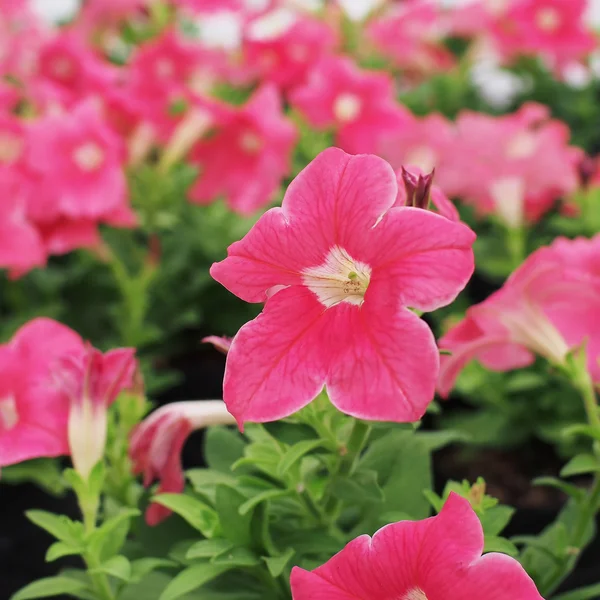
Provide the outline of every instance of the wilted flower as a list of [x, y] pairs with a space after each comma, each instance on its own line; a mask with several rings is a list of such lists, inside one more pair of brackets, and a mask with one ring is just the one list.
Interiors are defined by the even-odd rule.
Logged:
[[[159, 492], [181, 493], [184, 488], [184, 477], [181, 464], [181, 454], [184, 444], [191, 432], [212, 425], [235, 423], [222, 401], [200, 401], [176, 402], [162, 407], [155, 411], [136, 427], [131, 436], [130, 453], [135, 473], [143, 473], [145, 486], [149, 486], [155, 479], [159, 480]], [[155, 503], [150, 505], [146, 513], [146, 520], [151, 525], [157, 524], [172, 513], [169, 509]]]
[[242, 240], [230, 246], [227, 259], [212, 266], [211, 275], [246, 302], [267, 302], [261, 316], [243, 326], [234, 339], [228, 354], [224, 384], [224, 401], [241, 426], [246, 421], [268, 421], [286, 417], [312, 401], [326, 384], [331, 401], [342, 411], [362, 419], [408, 421], [419, 420], [432, 398], [438, 366], [438, 353], [429, 327], [405, 306], [431, 311], [452, 301], [467, 282], [473, 270], [472, 230], [428, 211], [407, 207], [393, 208], [398, 192], [395, 174], [384, 160], [371, 155], [351, 156], [336, 148], [321, 153], [289, 186], [281, 208], [269, 209]]

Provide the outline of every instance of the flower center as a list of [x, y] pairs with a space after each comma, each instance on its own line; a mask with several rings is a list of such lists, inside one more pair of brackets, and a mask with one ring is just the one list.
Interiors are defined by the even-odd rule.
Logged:
[[20, 139], [8, 133], [0, 134], [0, 163], [12, 163], [20, 156], [22, 149], [22, 143]]
[[95, 171], [100, 167], [104, 160], [104, 152], [95, 142], [88, 142], [77, 147], [73, 153], [73, 160], [81, 170], [88, 172]]
[[510, 159], [522, 159], [531, 157], [534, 153], [537, 147], [537, 140], [535, 136], [528, 132], [520, 132], [510, 140], [506, 148], [506, 156]]
[[424, 592], [418, 588], [414, 588], [414, 589], [408, 591], [408, 593], [400, 600], [428, 600]]
[[405, 165], [408, 165], [420, 167], [425, 172], [431, 172], [435, 167], [437, 162], [437, 154], [433, 149], [427, 146], [418, 146], [410, 151], [404, 162]]
[[362, 103], [359, 97], [351, 93], [341, 93], [336, 99], [334, 103], [333, 110], [336, 119], [343, 123], [354, 121], [359, 116], [362, 107]]
[[247, 153], [253, 155], [258, 154], [261, 149], [262, 149], [263, 145], [262, 139], [255, 133], [251, 131], [246, 131], [240, 136], [239, 140], [239, 144], [242, 150]]
[[510, 228], [516, 228], [523, 224], [524, 216], [525, 194], [525, 186], [523, 180], [517, 177], [506, 177], [495, 180], [490, 187], [490, 193], [498, 215]]
[[559, 12], [555, 8], [549, 7], [538, 10], [536, 17], [536, 25], [542, 30], [550, 33], [556, 31], [559, 27], [561, 23], [561, 18]]
[[333, 246], [322, 265], [315, 267], [311, 267], [303, 271], [303, 283], [314, 293], [325, 307], [329, 308], [342, 302], [346, 302], [359, 306], [363, 303], [365, 293], [370, 282], [371, 268], [366, 264], [355, 260], [342, 248], [338, 246]]
[[17, 425], [19, 418], [16, 403], [14, 396], [10, 396], [0, 399], [0, 432], [4, 431], [8, 431], [12, 429]]

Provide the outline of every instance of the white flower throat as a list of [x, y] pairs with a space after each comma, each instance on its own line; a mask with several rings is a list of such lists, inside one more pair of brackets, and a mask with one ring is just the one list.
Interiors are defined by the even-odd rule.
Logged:
[[370, 282], [371, 268], [366, 264], [355, 260], [342, 248], [334, 245], [330, 250], [323, 264], [305, 269], [303, 273], [303, 282], [311, 291], [315, 293], [321, 303], [328, 308], [344, 302], [360, 306], [364, 300], [364, 296]]

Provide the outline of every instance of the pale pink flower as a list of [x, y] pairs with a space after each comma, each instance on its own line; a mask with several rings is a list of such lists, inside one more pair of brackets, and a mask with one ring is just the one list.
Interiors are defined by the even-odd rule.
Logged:
[[466, 318], [440, 339], [440, 347], [451, 351], [451, 356], [443, 356], [438, 387], [443, 397], [448, 395], [459, 373], [471, 360], [476, 359], [490, 370], [504, 371], [525, 367], [535, 361], [535, 355], [540, 355], [554, 364], [563, 364], [568, 353], [580, 344], [586, 343], [589, 370], [594, 380], [600, 380], [600, 318], [600, 235], [590, 240], [581, 238], [574, 240], [559, 238], [551, 246], [542, 248], [532, 254], [509, 278], [501, 289], [482, 302], [468, 309]]
[[67, 424], [69, 412], [69, 401], [54, 384], [52, 368], [57, 357], [80, 349], [82, 344], [78, 335], [67, 327], [50, 319], [38, 318], [26, 324], [15, 334], [10, 343], [0, 346], [0, 467], [39, 457], [51, 457], [68, 454]]
[[[131, 436], [130, 451], [134, 472], [143, 474], [145, 487], [151, 485], [155, 479], [159, 480], [158, 493], [181, 493], [184, 488], [184, 476], [181, 463], [181, 454], [184, 444], [192, 431], [213, 425], [233, 424], [235, 421], [226, 408], [224, 403], [219, 400], [176, 402], [162, 407], [155, 411], [136, 427]], [[158, 504], [152, 503], [146, 511], [146, 520], [149, 525], [156, 525], [171, 514], [170, 510]]]
[[387, 73], [362, 70], [349, 58], [332, 56], [322, 59], [310, 72], [305, 85], [296, 87], [290, 97], [291, 104], [302, 113], [311, 125], [320, 129], [331, 129], [335, 131], [337, 145], [350, 153], [365, 153], [376, 152], [383, 137], [389, 137], [391, 131], [400, 130], [409, 118], [408, 112], [395, 101], [394, 94], [393, 80]]
[[439, 515], [420, 521], [403, 521], [385, 526], [371, 537], [367, 535], [358, 537], [322, 566], [311, 572], [295, 567], [291, 574], [292, 600], [374, 600], [382, 598], [405, 600], [462, 600], [466, 598], [483, 598], [497, 600], [543, 600], [534, 583], [517, 560], [501, 553], [489, 553], [483, 556], [484, 540], [483, 530], [479, 519], [467, 500], [452, 492]]
[[454, 139], [454, 133], [453, 124], [440, 114], [435, 113], [422, 117], [415, 117], [406, 110], [403, 127], [398, 127], [381, 136], [378, 142], [377, 154], [386, 159], [394, 169], [400, 169], [402, 165], [410, 165], [418, 168], [425, 172], [429, 172], [435, 168], [438, 173], [437, 179], [439, 180], [439, 170], [443, 165], [447, 153], [452, 151]]
[[438, 3], [428, 0], [408, 0], [394, 6], [390, 11], [372, 22], [367, 29], [367, 34], [371, 42], [386, 56], [390, 57], [395, 64], [403, 69], [421, 74], [428, 74], [452, 68], [455, 62], [452, 53], [442, 44], [446, 33], [441, 27], [442, 19], [442, 11]]
[[201, 204], [213, 202], [223, 195], [232, 209], [242, 214], [250, 214], [271, 202], [283, 179], [291, 170], [291, 157], [297, 135], [294, 125], [284, 115], [280, 96], [276, 88], [270, 85], [264, 85], [256, 91], [246, 104], [240, 107], [221, 106], [217, 111], [214, 134], [207, 139], [201, 139], [191, 151], [190, 161], [200, 167], [200, 176], [190, 192], [190, 201]]
[[447, 146], [447, 151], [436, 172], [438, 184], [449, 196], [458, 197], [466, 203], [473, 204], [480, 215], [495, 213], [509, 226], [516, 227], [539, 220], [562, 197], [573, 193], [579, 184], [578, 168], [583, 152], [569, 145], [570, 132], [566, 124], [550, 119], [548, 108], [530, 102], [515, 113], [498, 117], [463, 110], [456, 120], [453, 142]]
[[393, 208], [398, 191], [395, 173], [385, 161], [373, 155], [350, 156], [338, 149], [325, 150], [296, 177], [287, 190], [282, 207], [268, 210], [243, 239], [229, 247], [227, 259], [212, 266], [211, 276], [247, 302], [267, 302], [261, 315], [243, 326], [234, 339], [228, 354], [224, 383], [224, 400], [240, 426], [246, 421], [264, 422], [286, 417], [312, 401], [326, 384], [330, 400], [339, 410], [356, 417], [374, 420], [413, 421], [421, 418], [433, 395], [439, 359], [432, 334], [426, 324], [405, 307], [431, 311], [452, 301], [467, 282], [473, 270], [472, 244], [475, 236], [470, 228], [418, 208]]

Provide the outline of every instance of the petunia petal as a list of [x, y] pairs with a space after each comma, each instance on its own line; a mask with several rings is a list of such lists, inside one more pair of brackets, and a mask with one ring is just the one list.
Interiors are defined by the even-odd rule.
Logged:
[[[383, 285], [405, 305], [422, 310], [431, 311], [450, 303], [466, 285], [474, 270], [474, 260], [472, 246], [476, 235], [464, 224], [452, 221], [434, 213], [416, 208], [402, 207], [390, 210], [376, 227], [366, 235], [354, 239], [346, 249], [354, 256], [371, 266], [378, 279], [378, 285]], [[374, 279], [370, 285], [376, 285]]]
[[324, 385], [326, 374], [326, 362], [320, 349], [319, 334], [325, 309], [312, 292], [302, 287], [291, 287], [278, 292], [268, 300], [263, 312], [259, 316], [242, 327], [235, 337], [228, 353], [224, 381], [224, 400], [230, 413], [235, 417], [241, 427], [245, 421], [262, 422], [275, 420], [288, 416], [303, 407], [316, 397]]
[[332, 358], [327, 381], [327, 388], [332, 403], [344, 413], [363, 419], [402, 422], [413, 422], [421, 418], [433, 398], [439, 366], [439, 355], [433, 335], [426, 323], [409, 311], [400, 307], [396, 302], [369, 289], [363, 305], [359, 307], [344, 303], [329, 310], [337, 312], [336, 319], [330, 327], [331, 335], [337, 337], [337, 345], [332, 345]]

